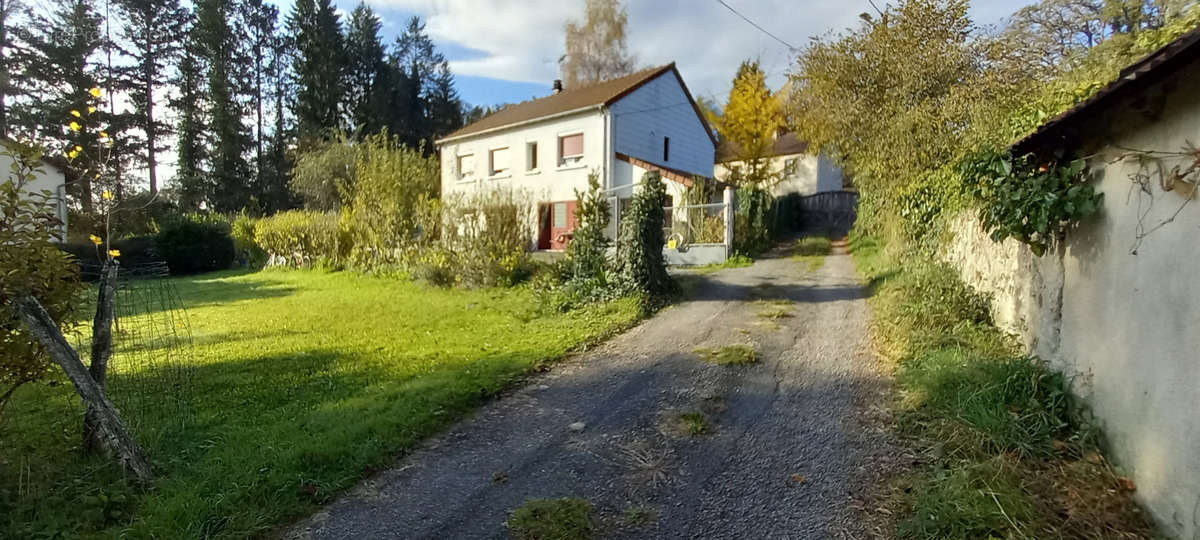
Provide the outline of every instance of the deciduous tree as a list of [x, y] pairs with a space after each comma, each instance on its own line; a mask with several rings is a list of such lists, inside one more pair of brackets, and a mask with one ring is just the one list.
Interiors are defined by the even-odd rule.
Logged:
[[560, 60], [560, 68], [565, 87], [569, 89], [631, 73], [634, 68], [634, 59], [628, 52], [626, 42], [626, 29], [628, 15], [620, 0], [587, 0], [583, 22], [573, 21], [567, 23], [565, 30], [566, 53]]

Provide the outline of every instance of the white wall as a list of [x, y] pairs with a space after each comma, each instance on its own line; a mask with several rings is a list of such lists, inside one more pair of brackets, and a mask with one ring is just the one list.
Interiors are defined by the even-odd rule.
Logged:
[[[49, 203], [54, 205], [56, 214], [62, 223], [60, 241], [65, 241], [67, 233], [67, 209], [65, 197], [65, 175], [58, 169], [48, 164], [42, 164], [40, 168], [35, 172], [34, 179], [26, 185], [22, 191], [27, 194], [49, 191], [53, 198]], [[13, 160], [6, 149], [0, 147], [0, 171], [3, 171], [4, 176], [0, 177], [0, 182], [11, 180], [11, 168]]]
[[[441, 157], [442, 193], [444, 197], [457, 193], [501, 188], [525, 191], [532, 197], [531, 203], [575, 200], [575, 189], [586, 189], [588, 176], [592, 171], [602, 174], [606, 165], [603, 115], [598, 110], [507, 129], [489, 134], [448, 142], [440, 147]], [[558, 136], [578, 132], [584, 133], [584, 155], [580, 163], [564, 167], [558, 166]], [[503, 146], [509, 147], [512, 168], [509, 174], [488, 178], [488, 150]], [[457, 177], [456, 158], [464, 154], [472, 154], [475, 160], [475, 174], [460, 181]], [[526, 142], [538, 142], [538, 170], [526, 171]]]
[[[1058, 252], [1035, 258], [1026, 247], [1010, 244], [988, 248], [979, 227], [959, 223], [951, 257], [969, 283], [995, 295], [999, 318], [1022, 336], [1028, 346], [1072, 378], [1075, 392], [1086, 398], [1106, 434], [1111, 457], [1136, 481], [1136, 495], [1171, 536], [1189, 539], [1200, 538], [1200, 279], [1200, 206], [1193, 200], [1171, 221], [1143, 240], [1135, 255], [1131, 253], [1139, 227], [1147, 230], [1169, 219], [1186, 200], [1177, 193], [1163, 191], [1154, 179], [1147, 194], [1133, 187], [1130, 177], [1139, 167], [1131, 162], [1112, 162], [1127, 148], [1173, 152], [1200, 140], [1200, 64], [1192, 64], [1188, 79], [1182, 79], [1167, 94], [1162, 110], [1143, 111], [1136, 103], [1117, 104], [1106, 114], [1096, 115], [1080, 132], [1107, 136], [1083, 149], [1086, 154], [1097, 154], [1090, 163], [1097, 175], [1093, 184], [1106, 196], [1102, 213], [1069, 232], [1065, 245]], [[1147, 121], [1146, 111], [1158, 120]]]
[[[713, 176], [714, 145], [674, 72], [667, 71], [610, 106], [615, 151], [642, 159], [648, 162], [706, 177]], [[663, 161], [663, 137], [670, 137], [669, 160]]]
[[[770, 171], [780, 174], [782, 178], [772, 191], [773, 196], [780, 197], [791, 194], [808, 195], [831, 191], [840, 191], [843, 187], [841, 170], [827, 157], [808, 154], [790, 154], [768, 158], [768, 166]], [[742, 162], [737, 161], [715, 165], [715, 178], [723, 180], [729, 175], [733, 167], [740, 166]], [[791, 159], [796, 159], [798, 163], [795, 174], [785, 175], [786, 162]]]

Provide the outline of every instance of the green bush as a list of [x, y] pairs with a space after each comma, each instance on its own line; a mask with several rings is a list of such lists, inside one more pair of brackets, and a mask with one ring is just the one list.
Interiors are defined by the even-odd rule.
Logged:
[[243, 212], [232, 221], [231, 231], [238, 259], [252, 267], [259, 267], [265, 264], [267, 255], [266, 251], [258, 244], [255, 238], [255, 232], [259, 220]]
[[339, 217], [335, 214], [297, 210], [280, 213], [260, 220], [254, 226], [254, 242], [269, 256], [269, 264], [276, 266], [288, 266], [302, 268], [310, 268], [316, 266], [336, 266], [341, 259], [346, 243], [339, 229]]
[[426, 156], [420, 149], [410, 148], [400, 143], [398, 138], [383, 134], [369, 136], [363, 141], [355, 163], [356, 179], [341, 218], [341, 226], [347, 233], [352, 249], [348, 251], [351, 265], [359, 269], [373, 271], [406, 265], [439, 238], [441, 208], [437, 199], [440, 177], [437, 156]]
[[643, 176], [640, 187], [633, 199], [623, 219], [621, 231], [617, 246], [616, 273], [621, 291], [632, 294], [639, 293], [646, 294], [651, 301], [659, 301], [678, 289], [667, 270], [663, 254], [664, 240], [664, 208], [666, 201], [665, 185], [658, 173], [650, 172]]
[[99, 270], [103, 263], [102, 255], [110, 249], [118, 250], [121, 254], [118, 260], [123, 268], [130, 268], [164, 262], [156, 249], [156, 235], [147, 235], [120, 239], [111, 243], [98, 246], [90, 241], [84, 242], [74, 242], [58, 245], [59, 249], [71, 255], [79, 268], [82, 279], [86, 281], [93, 281], [99, 278]]
[[167, 264], [172, 275], [186, 275], [226, 269], [231, 267], [235, 258], [235, 248], [228, 221], [209, 215], [194, 215], [170, 220], [161, 225], [154, 242], [157, 253]]
[[303, 148], [299, 151], [292, 172], [291, 189], [303, 198], [306, 209], [324, 212], [336, 211], [349, 201], [355, 192], [358, 175], [358, 163], [366, 145], [355, 143], [342, 134], [334, 139]]
[[13, 160], [9, 176], [0, 182], [0, 253], [0, 327], [0, 412], [16, 387], [45, 378], [52, 365], [44, 348], [28, 332], [14, 310], [14, 300], [27, 294], [38, 300], [53, 319], [64, 324], [73, 323], [79, 304], [77, 296], [81, 289], [77, 269], [68, 255], [55, 248], [50, 239], [60, 232], [61, 221], [46, 209], [50, 192], [25, 194], [27, 184], [35, 178], [41, 162], [41, 152], [35, 149], [12, 146], [2, 152]]

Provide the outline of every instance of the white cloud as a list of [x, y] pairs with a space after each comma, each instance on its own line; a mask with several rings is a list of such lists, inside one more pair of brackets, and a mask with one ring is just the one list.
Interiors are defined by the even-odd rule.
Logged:
[[[581, 16], [585, 0], [370, 0], [375, 7], [419, 14], [427, 21], [427, 31], [440, 44], [455, 44], [483, 52], [482, 57], [452, 61], [452, 69], [459, 74], [549, 85], [558, 75], [557, 60], [563, 52], [563, 28], [567, 20]], [[782, 44], [751, 26], [714, 0], [626, 0], [630, 18], [628, 46], [641, 65], [659, 65], [675, 60], [694, 94], [720, 97], [727, 93], [733, 74], [743, 59], [759, 57], [773, 87], [782, 85], [795, 54]], [[726, 0], [731, 6], [795, 47], [804, 47], [810, 37], [841, 30], [857, 23], [859, 13], [874, 12], [868, 0]], [[991, 23], [1032, 0], [981, 0], [973, 11], [984, 23]]]

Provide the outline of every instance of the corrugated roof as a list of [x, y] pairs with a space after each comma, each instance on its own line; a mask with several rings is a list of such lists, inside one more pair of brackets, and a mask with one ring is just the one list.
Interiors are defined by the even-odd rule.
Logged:
[[557, 94], [508, 106], [495, 113], [450, 134], [443, 138], [439, 142], [490, 131], [535, 120], [546, 117], [582, 109], [609, 105], [646, 83], [662, 74], [675, 69], [675, 63], [646, 69], [632, 74], [576, 89], [569, 89]]
[[1043, 124], [1037, 130], [1016, 142], [1010, 147], [1015, 153], [1026, 154], [1045, 149], [1051, 150], [1070, 147], [1079, 143], [1078, 122], [1088, 118], [1099, 109], [1110, 106], [1117, 100], [1144, 89], [1149, 85], [1200, 59], [1200, 28], [1197, 28], [1122, 70], [1117, 79], [1091, 97]]
[[[765, 157], [772, 157], [784, 155], [802, 154], [807, 153], [809, 146], [807, 141], [800, 140], [795, 133], [789, 132], [777, 137], [772, 147]], [[741, 148], [735, 143], [728, 140], [722, 140], [717, 148], [715, 162], [723, 163], [741, 160]]]

